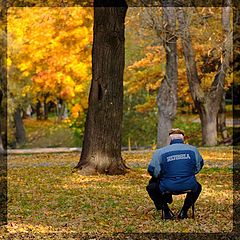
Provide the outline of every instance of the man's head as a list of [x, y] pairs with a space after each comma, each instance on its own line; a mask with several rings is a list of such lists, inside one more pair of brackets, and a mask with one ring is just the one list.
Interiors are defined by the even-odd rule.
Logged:
[[174, 128], [169, 131], [169, 136], [171, 141], [175, 139], [182, 139], [184, 142], [184, 131], [178, 128]]

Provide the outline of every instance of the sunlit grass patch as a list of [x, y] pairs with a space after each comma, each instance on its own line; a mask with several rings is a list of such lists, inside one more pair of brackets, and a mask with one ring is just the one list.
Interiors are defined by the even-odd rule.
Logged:
[[74, 131], [70, 128], [68, 123], [62, 122], [57, 122], [56, 119], [53, 119], [37, 121], [34, 119], [30, 118], [28, 119], [24, 119], [24, 123], [26, 131], [27, 141], [27, 143], [23, 146], [21, 146], [21, 148], [25, 148], [48, 147], [71, 147], [80, 146], [80, 142], [74, 135]]
[[[110, 235], [117, 233], [181, 232], [227, 232], [232, 230], [232, 169], [226, 168], [205, 168], [197, 177], [204, 188], [196, 205], [196, 220], [189, 219], [181, 221], [161, 221], [161, 212], [156, 211], [146, 191], [146, 186], [150, 178], [145, 167], [148, 163], [152, 153], [140, 154], [123, 154], [128, 164], [134, 166], [126, 175], [118, 176], [107, 176], [103, 175], [89, 176], [80, 176], [77, 172], [72, 173], [73, 166], [79, 161], [79, 154], [72, 153], [70, 154], [42, 154], [19, 156], [10, 156], [9, 161], [10, 166], [8, 176], [9, 203], [8, 211], [9, 229], [10, 233], [38, 232], [59, 233], [81, 233]], [[169, 207], [177, 214], [183, 203], [184, 195], [174, 197], [174, 202]], [[50, 163], [47, 166], [41, 163]]]

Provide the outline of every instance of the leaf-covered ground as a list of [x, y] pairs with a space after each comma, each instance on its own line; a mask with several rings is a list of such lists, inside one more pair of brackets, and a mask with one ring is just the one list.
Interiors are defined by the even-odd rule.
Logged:
[[[7, 158], [9, 167], [8, 174], [8, 230], [10, 234], [14, 234], [14, 239], [20, 239], [23, 234], [52, 234], [61, 240], [61, 234], [70, 234], [79, 233], [84, 234], [110, 236], [116, 233], [144, 233], [181, 232], [188, 233], [231, 232], [233, 225], [233, 211], [232, 206], [233, 202], [232, 187], [232, 148], [208, 148], [200, 150], [206, 162], [205, 167], [197, 177], [204, 188], [196, 205], [196, 219], [165, 221], [161, 220], [161, 213], [156, 211], [145, 189], [149, 179], [146, 168], [153, 152], [123, 153], [123, 156], [131, 170], [124, 176], [107, 176], [103, 175], [91, 176], [80, 176], [77, 172], [72, 174], [72, 170], [79, 160], [79, 153], [58, 154], [12, 155]], [[173, 212], [177, 213], [181, 207], [184, 195], [174, 197], [174, 202], [170, 206]]]

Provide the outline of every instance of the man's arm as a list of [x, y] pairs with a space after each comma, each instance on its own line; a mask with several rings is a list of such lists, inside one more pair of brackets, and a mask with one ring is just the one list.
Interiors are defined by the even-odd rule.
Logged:
[[152, 177], [157, 178], [158, 178], [161, 170], [160, 161], [160, 154], [157, 150], [153, 155], [152, 159], [148, 167], [148, 172]]
[[198, 150], [196, 148], [196, 167], [195, 174], [197, 174], [202, 168], [204, 164], [204, 161]]

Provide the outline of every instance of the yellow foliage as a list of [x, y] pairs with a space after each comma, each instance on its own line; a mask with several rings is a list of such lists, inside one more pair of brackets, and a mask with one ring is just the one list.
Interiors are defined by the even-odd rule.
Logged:
[[[88, 92], [83, 92], [89, 84], [91, 79], [91, 49], [92, 39], [93, 9], [85, 7], [55, 8], [36, 8], [10, 8], [8, 12], [8, 67], [15, 66], [22, 72], [22, 76], [19, 76], [19, 81], [28, 81], [32, 88], [25, 89], [23, 95], [26, 96], [28, 90], [33, 97], [39, 98], [42, 94], [47, 94], [51, 96], [47, 99], [57, 99], [61, 97], [68, 102], [86, 101]], [[10, 83], [9, 90], [14, 91]], [[81, 97], [76, 96], [81, 92]]]
[[88, 107], [88, 98], [84, 98], [83, 100], [82, 98], [81, 104], [84, 109], [87, 109]]
[[25, 77], [27, 77], [31, 74], [27, 71], [24, 71], [22, 75]]
[[83, 113], [83, 109], [81, 105], [80, 104], [75, 104], [72, 108], [71, 110], [71, 114], [73, 118], [78, 118], [81, 113]]
[[26, 62], [19, 64], [19, 68], [22, 72], [26, 70], [31, 69], [31, 63], [29, 62]]
[[10, 57], [7, 57], [7, 66], [10, 67], [12, 63], [12, 61]]
[[142, 113], [153, 109], [156, 105], [156, 99], [154, 98], [150, 98], [148, 101], [143, 104], [139, 104], [135, 106], [135, 107], [137, 111]]
[[82, 85], [76, 85], [75, 90], [76, 93], [80, 93], [84, 91], [84, 89]]

